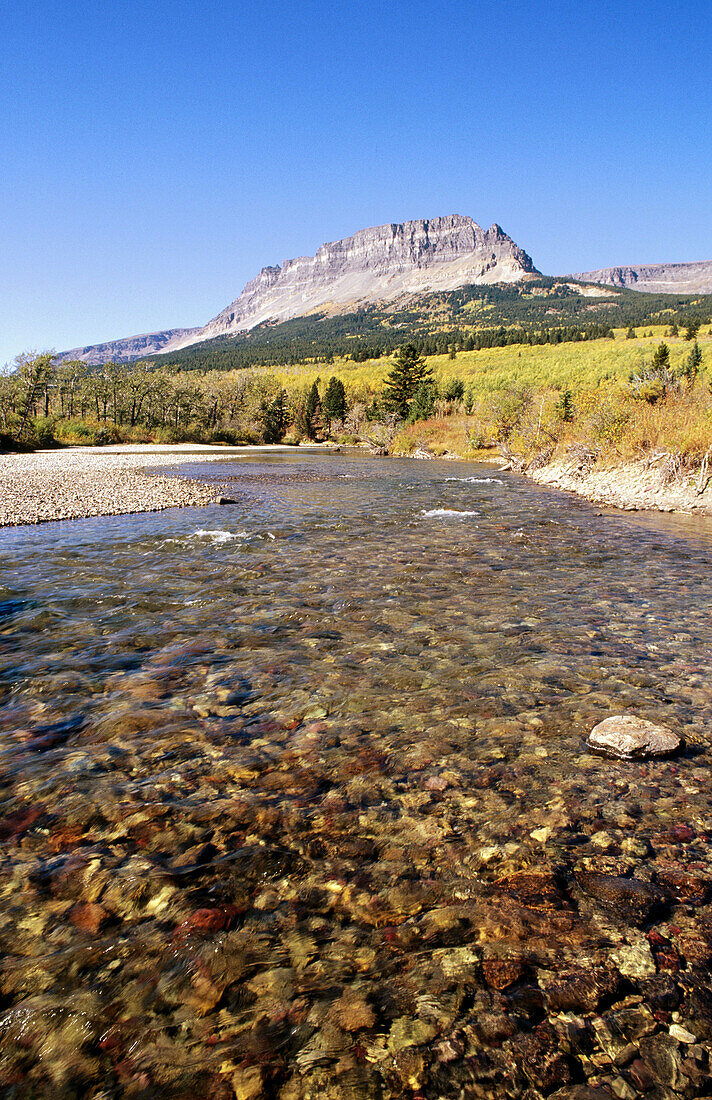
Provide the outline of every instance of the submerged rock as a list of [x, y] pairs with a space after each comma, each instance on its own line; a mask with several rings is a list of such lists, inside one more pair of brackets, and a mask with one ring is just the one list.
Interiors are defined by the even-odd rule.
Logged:
[[608, 718], [597, 724], [590, 733], [587, 743], [592, 748], [607, 754], [623, 758], [670, 755], [681, 746], [681, 738], [668, 728], [631, 715], [617, 715]]

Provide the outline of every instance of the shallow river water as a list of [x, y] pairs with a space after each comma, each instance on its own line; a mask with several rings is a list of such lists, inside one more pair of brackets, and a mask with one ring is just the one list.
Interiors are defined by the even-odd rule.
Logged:
[[[186, 465], [179, 472], [217, 484], [236, 504], [0, 531], [0, 1085], [6, 1097], [335, 1097], [710, 1097], [712, 915], [708, 882], [712, 807], [709, 773], [712, 700], [712, 520], [609, 512], [474, 463], [386, 461], [345, 454], [254, 458]], [[674, 760], [622, 763], [591, 754], [584, 739], [597, 720], [622, 711], [665, 722], [685, 738], [685, 750]]]

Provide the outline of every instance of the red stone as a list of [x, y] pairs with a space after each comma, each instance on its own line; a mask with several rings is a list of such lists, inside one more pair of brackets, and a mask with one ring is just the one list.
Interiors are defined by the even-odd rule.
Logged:
[[109, 918], [109, 914], [99, 903], [85, 902], [79, 902], [70, 909], [69, 916], [71, 923], [80, 930], [93, 934], [97, 934]]
[[0, 840], [17, 839], [23, 835], [45, 811], [45, 807], [40, 804], [35, 806], [16, 811], [0, 821]]
[[181, 936], [195, 932], [214, 932], [228, 930], [234, 925], [236, 918], [244, 913], [244, 908], [234, 905], [227, 905], [219, 907], [197, 909], [176, 928], [173, 934], [174, 937]]

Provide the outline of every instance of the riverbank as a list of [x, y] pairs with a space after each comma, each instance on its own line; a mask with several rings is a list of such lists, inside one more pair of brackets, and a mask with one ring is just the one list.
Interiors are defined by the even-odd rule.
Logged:
[[[15, 526], [104, 515], [119, 515], [163, 510], [176, 507], [198, 507], [216, 503], [218, 495], [214, 489], [185, 477], [163, 476], [153, 471], [158, 467], [182, 465], [194, 456], [202, 461], [220, 461], [235, 455], [270, 452], [293, 453], [297, 448], [268, 445], [253, 445], [238, 447], [192, 444], [127, 444], [0, 455], [0, 526]], [[326, 449], [315, 444], [316, 451]]]
[[674, 460], [669, 454], [616, 465], [597, 464], [588, 455], [577, 457], [557, 457], [542, 466], [532, 462], [522, 471], [530, 478], [540, 484], [577, 494], [592, 502], [612, 506], [626, 510], [649, 510], [712, 515], [712, 472], [705, 467], [692, 473], [687, 473], [676, 469]]
[[175, 454], [147, 453], [142, 448], [131, 448], [124, 454], [116, 449], [105, 451], [93, 449], [69, 450], [0, 456], [0, 526], [15, 526], [52, 521], [161, 510], [174, 507], [207, 505], [215, 501], [215, 491], [188, 479], [147, 473], [145, 468], [173, 464], [177, 461]]
[[[205, 444], [125, 444], [98, 448], [81, 448], [0, 455], [0, 526], [16, 526], [63, 520], [156, 511], [177, 507], [200, 507], [215, 503], [219, 497], [214, 489], [185, 477], [163, 476], [155, 468], [181, 465], [195, 457], [202, 461], [220, 461], [235, 455], [270, 452], [293, 453], [297, 448], [266, 445], [235, 447]], [[324, 451], [324, 447], [315, 445], [314, 449]]]

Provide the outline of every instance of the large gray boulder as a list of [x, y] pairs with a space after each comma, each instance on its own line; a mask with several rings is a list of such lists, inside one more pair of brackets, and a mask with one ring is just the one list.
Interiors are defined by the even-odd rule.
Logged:
[[609, 755], [630, 759], [643, 757], [668, 755], [676, 751], [681, 745], [681, 738], [667, 727], [630, 715], [617, 715], [608, 718], [597, 724], [590, 733], [587, 743], [591, 748]]

